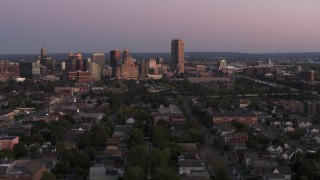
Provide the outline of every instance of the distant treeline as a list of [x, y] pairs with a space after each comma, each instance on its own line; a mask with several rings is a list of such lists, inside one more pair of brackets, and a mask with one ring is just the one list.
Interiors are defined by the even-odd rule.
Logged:
[[[320, 60], [320, 52], [296, 53], [262, 53], [258, 54], [248, 53], [226, 52], [185, 52], [186, 59], [200, 59], [213, 60], [217, 59], [240, 60], [254, 60], [274, 58], [303, 59], [307, 59]], [[0, 54], [0, 60], [9, 60], [18, 61], [25, 60], [29, 61], [32, 60], [36, 60], [38, 54]], [[170, 53], [131, 53], [132, 58], [139, 60], [151, 58], [157, 56], [162, 57], [166, 61], [170, 61]], [[68, 53], [50, 53], [49, 51], [48, 55], [52, 57], [57, 61], [66, 59]], [[92, 58], [92, 53], [82, 53], [84, 58]], [[109, 59], [109, 53], [105, 53], [107, 62]]]

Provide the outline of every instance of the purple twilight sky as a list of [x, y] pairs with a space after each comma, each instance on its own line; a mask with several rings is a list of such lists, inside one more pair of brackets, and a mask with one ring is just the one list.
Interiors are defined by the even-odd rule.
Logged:
[[0, 0], [0, 54], [19, 53], [38, 53], [42, 43], [44, 43], [48, 53], [73, 51], [78, 52], [108, 51], [115, 48], [120, 49], [128, 48], [135, 52], [170, 52], [170, 39], [181, 38], [185, 41], [186, 51], [198, 51], [259, 52], [320, 52], [320, 0], [305, 1], [301, 0], [165, 0], [27, 0]]

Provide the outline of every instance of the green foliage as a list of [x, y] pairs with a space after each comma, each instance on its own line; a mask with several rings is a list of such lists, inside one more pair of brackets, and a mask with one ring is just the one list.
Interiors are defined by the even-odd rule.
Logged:
[[309, 178], [307, 179], [313, 179], [315, 175], [315, 169], [317, 169], [317, 168], [314, 162], [310, 160], [305, 160], [307, 161], [303, 161], [303, 162], [300, 166], [297, 172], [297, 175], [300, 176], [305, 176]]
[[219, 169], [216, 173], [216, 177], [215, 175], [216, 179], [221, 180], [229, 180], [230, 178], [228, 173], [226, 169], [223, 168]]
[[118, 118], [118, 120], [120, 124], [124, 124], [126, 119], [126, 118], [133, 117], [135, 119], [143, 121], [146, 120], [150, 120], [151, 118], [150, 114], [149, 113], [145, 108], [137, 107], [129, 107], [126, 106], [119, 108], [117, 112]]
[[54, 170], [55, 175], [56, 174], [60, 174], [64, 175], [68, 173], [69, 173], [70, 169], [71, 171], [71, 166], [69, 162], [70, 161], [64, 160], [60, 160], [62, 161], [57, 162], [56, 166]]
[[58, 153], [62, 153], [67, 150], [67, 143], [63, 141], [61, 141], [56, 144], [56, 148]]
[[26, 148], [24, 143], [20, 142], [18, 144], [14, 145], [13, 150], [15, 158], [19, 159], [19, 158], [23, 157], [27, 157], [28, 153], [27, 149]]
[[144, 171], [141, 167], [137, 166], [132, 166], [134, 167], [130, 167], [126, 168], [125, 173], [123, 177], [123, 180], [141, 180], [146, 179], [146, 176]]
[[129, 148], [130, 147], [134, 145], [141, 145], [145, 144], [144, 136], [141, 130], [136, 128], [132, 130], [130, 134], [129, 144]]
[[5, 157], [10, 158], [14, 158], [14, 154], [15, 155], [13, 151], [9, 149], [3, 149], [1, 150], [0, 151], [0, 159], [7, 158]]
[[46, 171], [45, 172], [44, 171], [40, 180], [56, 180], [56, 178], [54, 174], [50, 172]]
[[90, 146], [86, 146], [84, 150], [88, 155], [91, 160], [92, 160], [96, 157], [96, 153], [94, 147]]
[[148, 150], [146, 146], [144, 145], [136, 145], [131, 148], [128, 154], [128, 159], [130, 167], [131, 166], [138, 166], [144, 169], [146, 167], [148, 160]]
[[164, 150], [162, 150], [162, 151], [156, 148], [152, 148], [151, 151], [151, 163], [153, 167], [167, 167], [167, 161], [169, 160], [168, 158], [170, 157], [170, 153]]
[[180, 179], [178, 175], [175, 173], [166, 168], [165, 168], [158, 167], [154, 169], [154, 171], [152, 175], [152, 179], [155, 180], [178, 180]]

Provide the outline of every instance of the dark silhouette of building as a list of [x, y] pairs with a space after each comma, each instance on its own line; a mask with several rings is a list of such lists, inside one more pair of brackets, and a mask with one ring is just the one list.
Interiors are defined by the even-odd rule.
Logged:
[[19, 73], [20, 77], [28, 79], [32, 79], [39, 78], [40, 76], [40, 65], [39, 63], [31, 62], [19, 62]]
[[115, 75], [116, 66], [122, 64], [121, 61], [121, 51], [119, 50], [114, 50], [110, 51], [110, 64], [112, 71], [112, 77], [116, 76]]
[[184, 44], [183, 40], [179, 39], [175, 39], [171, 41], [171, 59], [172, 71], [177, 73], [178, 74], [184, 73]]
[[299, 72], [299, 78], [305, 81], [314, 81], [314, 73], [316, 73], [312, 70], [306, 70]]

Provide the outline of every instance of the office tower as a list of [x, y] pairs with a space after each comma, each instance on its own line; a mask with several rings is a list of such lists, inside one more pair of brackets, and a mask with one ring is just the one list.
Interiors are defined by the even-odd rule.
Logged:
[[151, 68], [155, 69], [157, 67], [157, 63], [156, 58], [153, 58], [149, 59], [148, 65], [150, 69]]
[[91, 74], [91, 76], [92, 80], [96, 81], [100, 81], [101, 79], [101, 66], [98, 64], [94, 62], [87, 62], [86, 67], [87, 65], [87, 69]]
[[111, 51], [110, 52], [110, 64], [112, 71], [112, 77], [116, 76], [115, 75], [116, 70], [116, 66], [122, 64], [121, 61], [121, 51], [119, 50], [113, 50]]
[[126, 62], [131, 60], [130, 54], [128, 48], [125, 48], [122, 55], [122, 63], [125, 64]]
[[44, 49], [43, 45], [40, 51], [40, 56], [38, 56], [38, 60], [41, 65], [46, 67], [46, 69], [51, 70], [52, 70], [54, 66], [54, 62], [52, 57], [47, 56], [45, 48]]
[[105, 55], [104, 53], [96, 52], [92, 54], [94, 55], [93, 56], [92, 58], [93, 62], [94, 62], [101, 66], [102, 67], [104, 67], [106, 64], [105, 59]]
[[35, 79], [40, 77], [40, 65], [39, 63], [31, 62], [19, 62], [19, 73], [20, 77], [30, 79]]
[[226, 69], [227, 67], [227, 61], [226, 60], [222, 60], [221, 62], [220, 60], [219, 69]]
[[184, 73], [184, 44], [183, 40], [179, 39], [175, 39], [171, 41], [171, 57], [172, 71], [176, 72], [178, 74]]
[[138, 79], [138, 68], [134, 62], [131, 58], [129, 52], [130, 51], [126, 48], [123, 53], [123, 63], [121, 65], [117, 65], [116, 67], [115, 76], [116, 78], [131, 79]]
[[41, 59], [47, 56], [46, 51], [44, 47], [45, 46], [42, 46], [40, 54]]
[[149, 74], [149, 68], [147, 64], [148, 63], [142, 62], [140, 62], [138, 66], [139, 71], [139, 75], [147, 76], [145, 75]]
[[70, 53], [67, 60], [65, 60], [65, 68], [66, 72], [76, 71], [78, 70], [83, 71], [84, 69], [84, 63], [82, 58], [82, 54], [78, 53], [76, 54]]

